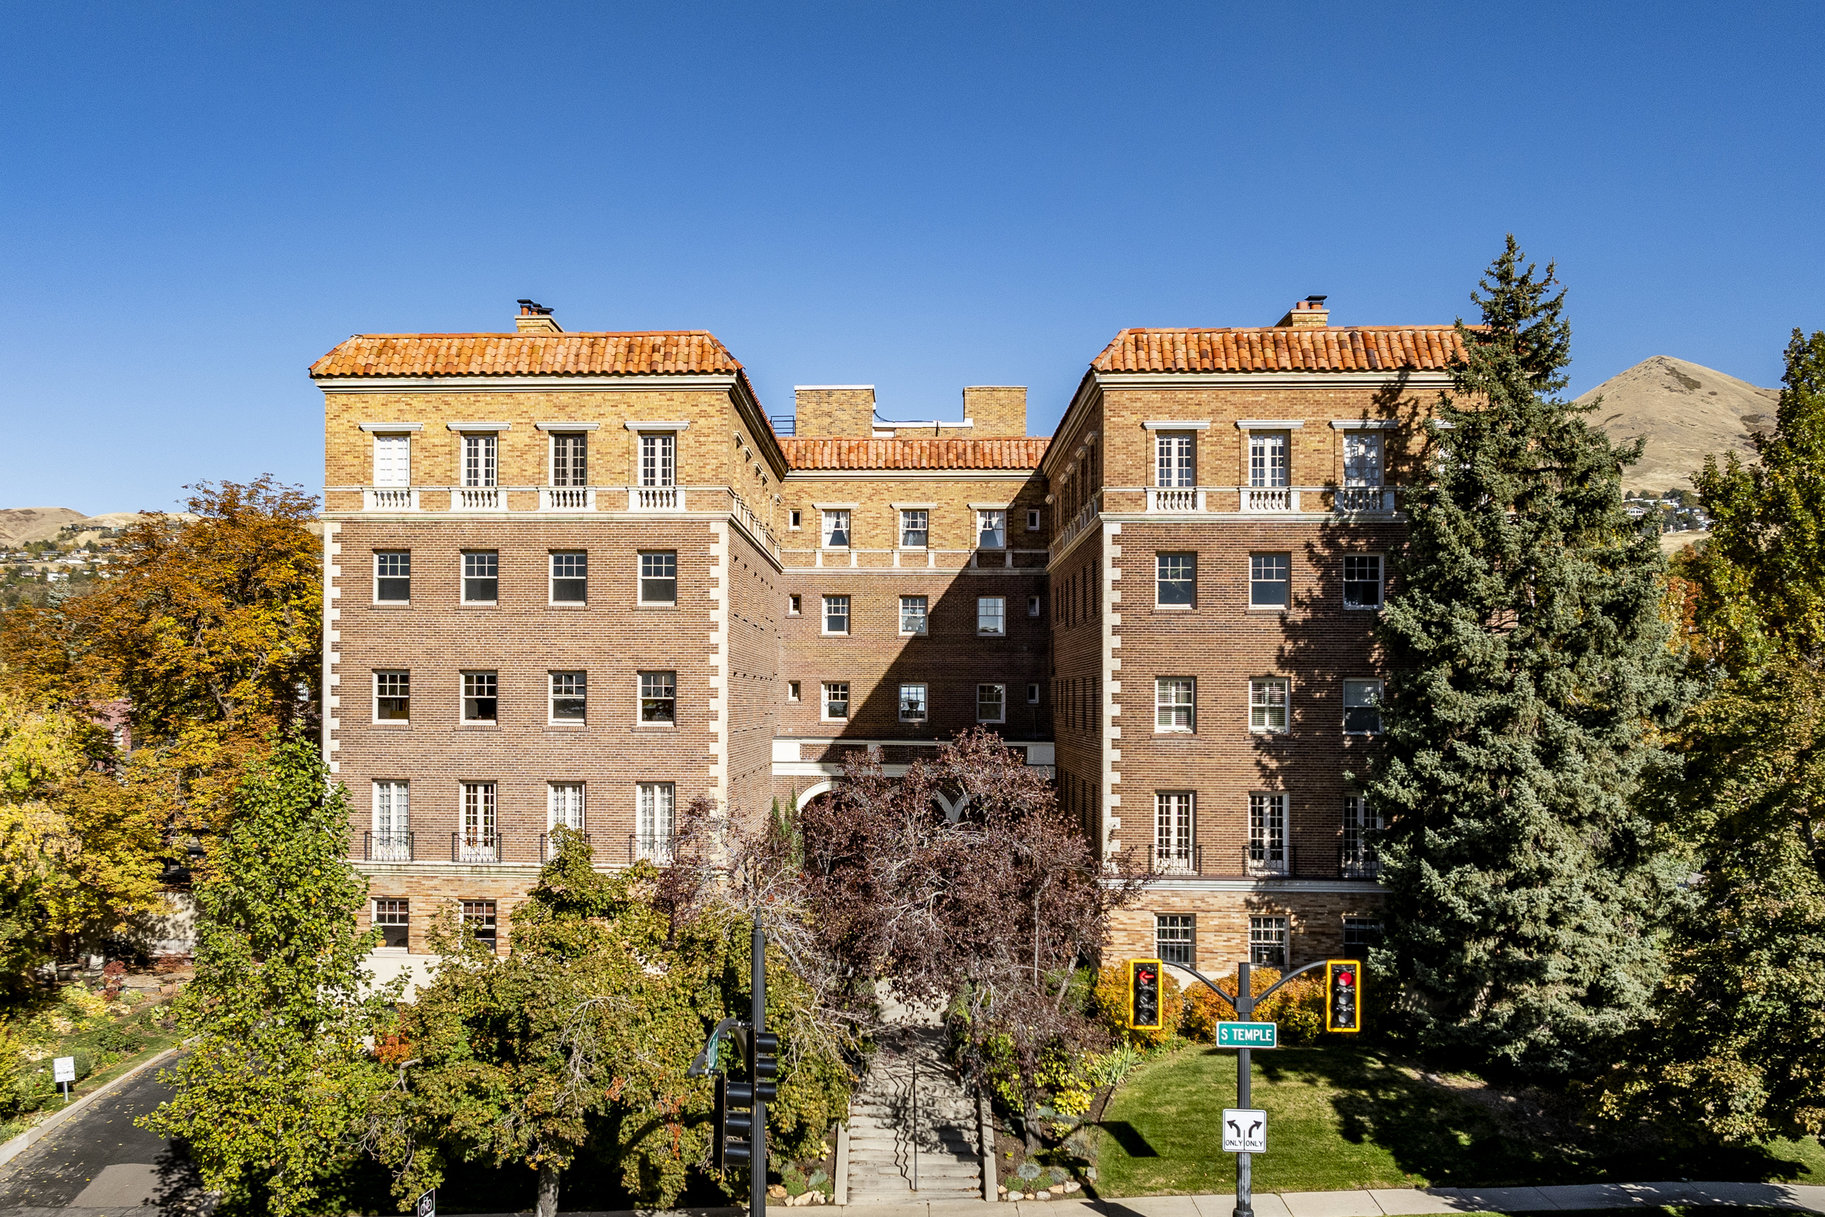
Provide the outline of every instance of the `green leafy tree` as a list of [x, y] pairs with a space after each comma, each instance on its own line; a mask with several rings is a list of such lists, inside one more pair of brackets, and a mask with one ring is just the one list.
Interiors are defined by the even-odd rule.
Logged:
[[1407, 500], [1412, 528], [1378, 632], [1388, 668], [1384, 747], [1365, 789], [1389, 824], [1381, 845], [1389, 931], [1376, 963], [1398, 982], [1399, 1013], [1426, 1046], [1527, 1072], [1562, 1075], [1588, 1065], [1644, 1014], [1659, 973], [1662, 922], [1678, 871], [1654, 827], [1631, 803], [1658, 736], [1688, 694], [1661, 610], [1664, 566], [1653, 531], [1631, 521], [1623, 506], [1619, 471], [1639, 453], [1616, 447], [1561, 396], [1570, 338], [1554, 268], [1539, 274], [1510, 237], [1474, 295], [1483, 324], [1458, 327], [1466, 351], [1433, 421], [1428, 469]]
[[1825, 333], [1795, 331], [1786, 352], [1786, 370], [1772, 435], [1756, 437], [1758, 463], [1710, 459], [1696, 481], [1704, 510], [1713, 517], [1712, 538], [1684, 565], [1691, 643], [1717, 680], [1711, 695], [1691, 716], [1663, 785], [1669, 822], [1700, 849], [1699, 904], [1679, 926], [1656, 1021], [1641, 1038], [1636, 1066], [1611, 1091], [1612, 1104], [1680, 1115], [1732, 1141], [1825, 1133], [1825, 1005], [1818, 1000], [1818, 978], [1825, 975]]
[[378, 940], [375, 932], [357, 933], [356, 916], [366, 898], [366, 883], [347, 863], [348, 804], [341, 786], [332, 787], [314, 741], [299, 731], [282, 740], [267, 759], [250, 768], [233, 796], [233, 826], [212, 848], [198, 893], [200, 908], [196, 976], [180, 1002], [190, 1050], [164, 1077], [177, 1088], [175, 1096], [142, 1122], [149, 1130], [185, 1141], [207, 1187], [223, 1196], [224, 1211], [284, 1214], [347, 1211], [342, 1189], [361, 1154], [366, 1113], [387, 1077], [364, 1044], [389, 1023], [397, 989], [373, 987], [361, 963]]
[[[512, 920], [511, 952], [501, 957], [447, 920], [433, 938], [445, 959], [403, 1018], [399, 1040], [387, 1053], [397, 1064], [394, 1085], [374, 1110], [372, 1144], [398, 1174], [397, 1193], [406, 1199], [440, 1183], [455, 1160], [534, 1171], [539, 1217], [555, 1215], [564, 1173], [582, 1157], [605, 1166], [641, 1204], [668, 1207], [686, 1187], [691, 1170], [707, 1163], [711, 1087], [684, 1072], [718, 1019], [748, 1009], [748, 922], [714, 894], [699, 893], [681, 917], [667, 904], [660, 871], [645, 862], [611, 876], [598, 873], [584, 837], [560, 830], [555, 857]], [[807, 994], [781, 960], [769, 959], [769, 1025], [782, 1033], [783, 1079], [768, 1122], [781, 1154], [801, 1153], [816, 1143], [847, 1102], [848, 1076], [839, 1058], [806, 1049]]]

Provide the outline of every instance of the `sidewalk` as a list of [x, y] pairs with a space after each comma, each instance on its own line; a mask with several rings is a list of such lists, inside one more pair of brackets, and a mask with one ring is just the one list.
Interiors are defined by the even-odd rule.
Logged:
[[[1622, 1209], [1668, 1205], [1716, 1205], [1787, 1208], [1825, 1213], [1825, 1186], [1742, 1182], [1657, 1182], [1500, 1188], [1373, 1189], [1320, 1192], [1257, 1193], [1252, 1200], [1256, 1217], [1411, 1217], [1474, 1212], [1524, 1213], [1595, 1209]], [[1233, 1217], [1234, 1195], [1214, 1194], [1014, 1202], [956, 1201], [844, 1206], [843, 1213], [857, 1217]], [[565, 1212], [561, 1217], [745, 1217], [745, 1207], [625, 1213]], [[782, 1214], [786, 1206], [773, 1201], [767, 1211]], [[520, 1217], [524, 1215], [492, 1214], [483, 1217]]]

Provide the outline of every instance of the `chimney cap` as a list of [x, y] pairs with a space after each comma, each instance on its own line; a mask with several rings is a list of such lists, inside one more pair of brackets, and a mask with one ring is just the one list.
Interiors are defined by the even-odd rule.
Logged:
[[1321, 305], [1328, 299], [1328, 295], [1319, 294], [1314, 295], [1309, 295], [1304, 299], [1308, 305]]
[[516, 301], [520, 307], [520, 316], [550, 316], [554, 310], [550, 307], [542, 305], [531, 299], [521, 298]]
[[1313, 329], [1326, 327], [1328, 320], [1327, 295], [1314, 294], [1297, 301], [1287, 313], [1276, 324], [1276, 328]]

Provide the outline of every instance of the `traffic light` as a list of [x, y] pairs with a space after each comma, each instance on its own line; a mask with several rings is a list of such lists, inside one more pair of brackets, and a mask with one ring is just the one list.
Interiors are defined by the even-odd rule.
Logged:
[[1129, 960], [1129, 1027], [1139, 1030], [1157, 1030], [1162, 1028], [1161, 975], [1161, 961], [1155, 959]]
[[763, 1102], [770, 1102], [777, 1096], [779, 1038], [777, 1034], [762, 1031], [749, 1033], [746, 1037], [747, 1068], [754, 1096]]
[[730, 1082], [724, 1072], [716, 1074], [712, 1165], [718, 1170], [747, 1163], [752, 1159], [752, 1145], [754, 1088], [750, 1083]]
[[1361, 987], [1362, 971], [1360, 962], [1353, 960], [1329, 960], [1326, 964], [1326, 988], [1325, 993], [1326, 1029], [1333, 1032], [1354, 1033], [1361, 1030]]

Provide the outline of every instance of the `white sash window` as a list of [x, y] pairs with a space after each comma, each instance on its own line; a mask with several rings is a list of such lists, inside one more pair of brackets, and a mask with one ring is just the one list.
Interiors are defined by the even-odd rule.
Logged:
[[404, 487], [410, 485], [410, 435], [406, 433], [393, 434], [375, 434], [374, 439], [374, 453], [373, 484], [377, 487]]
[[563, 782], [548, 783], [548, 829], [566, 828], [581, 832], [585, 829], [584, 802], [585, 788], [583, 783]]

